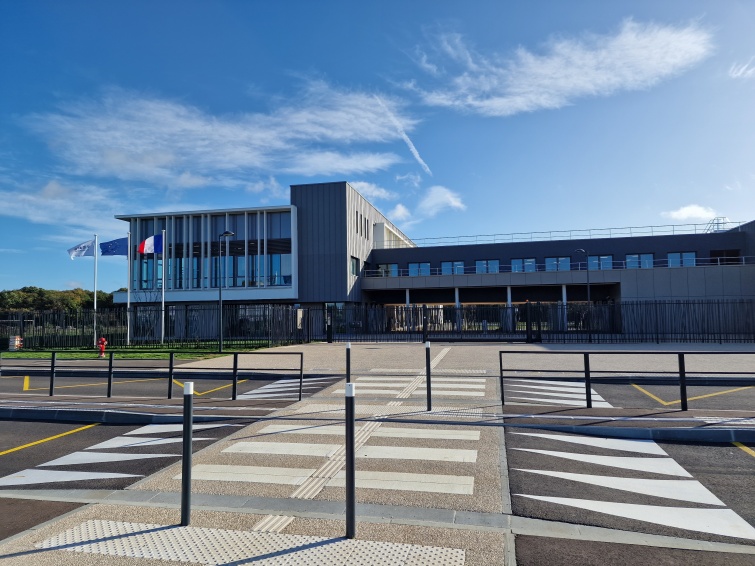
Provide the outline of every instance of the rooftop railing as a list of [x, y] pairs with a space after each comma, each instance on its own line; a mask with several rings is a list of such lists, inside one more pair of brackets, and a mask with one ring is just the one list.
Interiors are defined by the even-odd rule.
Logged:
[[[412, 241], [419, 247], [443, 246], [452, 245], [474, 245], [483, 244], [590, 239], [693, 234], [702, 234], [729, 231], [738, 229], [745, 222], [736, 222], [723, 218], [715, 218], [707, 223], [701, 224], [675, 224], [651, 226], [585, 229], [556, 231], [518, 232], [503, 234], [493, 234], [428, 238], [413, 239]], [[391, 248], [389, 241], [382, 249], [387, 249]]]

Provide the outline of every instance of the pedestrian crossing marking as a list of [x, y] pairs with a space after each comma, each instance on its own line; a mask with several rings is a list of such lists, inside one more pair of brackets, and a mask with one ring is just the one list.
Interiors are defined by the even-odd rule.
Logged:
[[521, 448], [513, 448], [516, 450], [545, 455], [604, 466], [613, 467], [645, 472], [684, 477], [693, 477], [672, 458], [650, 458], [615, 456], [601, 456], [544, 450]]
[[552, 471], [525, 469], [518, 469], [520, 471], [570, 480], [613, 489], [652, 496], [710, 505], [725, 506], [725, 504], [699, 482], [692, 479], [681, 480], [669, 479], [643, 479], [593, 475]]
[[[472, 495], [474, 488], [474, 476], [461, 476], [370, 471], [360, 471], [356, 476], [356, 487], [362, 489], [378, 489], [466, 495]], [[345, 487], [345, 471], [339, 471], [332, 479], [327, 482], [327, 487]]]
[[[184, 425], [182, 424], [151, 424], [139, 428], [129, 432], [124, 433], [124, 435], [160, 434], [177, 433], [182, 432]], [[232, 426], [233, 427], [239, 427], [243, 425], [223, 424], [200, 424], [194, 423], [192, 426], [192, 431], [201, 430]]]
[[551, 440], [566, 442], [613, 450], [617, 450], [635, 452], [654, 455], [665, 456], [669, 456], [658, 444], [651, 440], [637, 439], [622, 439], [560, 435], [539, 433], [513, 432], [514, 435], [536, 437]]
[[755, 528], [745, 521], [731, 509], [707, 509], [657, 506], [610, 502], [590, 500], [515, 494], [519, 496], [583, 509], [625, 518], [687, 530], [731, 537], [755, 540]]
[[[478, 441], [480, 437], [480, 431], [444, 429], [434, 429], [394, 427], [384, 425], [373, 432], [372, 436], [377, 437], [419, 439], [430, 439], [453, 440]], [[292, 425], [288, 424], [280, 425], [271, 424], [258, 431], [259, 435], [283, 433], [302, 434], [334, 435], [345, 436], [345, 427], [341, 425]], [[356, 426], [354, 430], [359, 431], [361, 427]]]
[[[256, 466], [199, 464], [192, 467], [192, 480], [199, 480], [224, 481], [255, 483], [268, 483], [286, 485], [301, 485], [317, 470], [311, 469], [289, 468]], [[172, 478], [180, 481], [183, 475], [179, 474]]]
[[[511, 389], [507, 389], [507, 393], [514, 393], [536, 395], [551, 397], [556, 397], [564, 399], [586, 399], [586, 395], [584, 391], [579, 393], [565, 393], [538, 391], [522, 391]], [[591, 395], [593, 400], [605, 401], [602, 397], [596, 394]]]
[[408, 460], [441, 461], [474, 463], [477, 459], [477, 450], [463, 449], [448, 449], [417, 447], [377, 446], [363, 446], [354, 452], [357, 458], [366, 458]]
[[311, 456], [324, 457], [328, 458], [334, 455], [341, 445], [339, 444], [313, 444], [278, 442], [269, 442], [259, 441], [257, 442], [237, 442], [221, 451], [225, 453], [235, 453], [258, 454]]

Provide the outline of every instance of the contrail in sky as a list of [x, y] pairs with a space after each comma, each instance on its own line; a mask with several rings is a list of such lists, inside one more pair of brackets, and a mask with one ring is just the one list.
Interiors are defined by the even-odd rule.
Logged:
[[432, 172], [426, 163], [422, 159], [413, 143], [405, 132], [401, 124], [395, 116], [377, 95], [373, 95], [382, 108], [384, 109], [395, 126], [398, 132], [408, 147], [415, 159], [421, 166], [428, 175], [432, 176]]

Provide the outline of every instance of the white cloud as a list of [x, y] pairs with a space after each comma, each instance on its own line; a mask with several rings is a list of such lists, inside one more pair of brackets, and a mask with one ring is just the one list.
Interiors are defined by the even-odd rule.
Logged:
[[741, 64], [736, 63], [732, 64], [730, 68], [728, 73], [731, 78], [736, 79], [743, 79], [745, 80], [755, 78], [755, 66], [753, 66], [753, 62], [755, 59], [753, 56], [747, 63]]
[[397, 194], [375, 184], [363, 181], [353, 181], [348, 183], [361, 194], [369, 200], [392, 200], [397, 198]]
[[407, 221], [412, 217], [411, 213], [407, 207], [400, 203], [399, 202], [392, 210], [388, 212], [387, 217], [392, 221], [397, 223], [401, 223]]
[[289, 188], [281, 185], [274, 177], [270, 176], [266, 179], [252, 182], [245, 187], [246, 191], [255, 194], [266, 194], [273, 198], [280, 199], [284, 199], [288, 200], [289, 196]]
[[410, 186], [416, 188], [420, 186], [421, 180], [421, 176], [415, 173], [409, 173], [404, 175], [396, 175], [395, 180], [406, 184]]
[[672, 220], [683, 221], [689, 221], [693, 220], [706, 221], [710, 220], [718, 216], [715, 210], [711, 208], [695, 204], [691, 204], [672, 211], [662, 212], [661, 215]]
[[521, 47], [510, 57], [487, 57], [471, 51], [460, 34], [445, 34], [439, 38], [438, 52], [457, 66], [458, 70], [447, 82], [435, 88], [424, 89], [412, 84], [406, 86], [418, 93], [426, 104], [453, 108], [489, 116], [507, 116], [523, 112], [561, 108], [581, 97], [610, 95], [618, 91], [646, 89], [664, 80], [680, 74], [706, 58], [713, 51], [712, 34], [693, 23], [683, 27], [666, 26], [650, 23], [643, 24], [627, 19], [616, 33], [609, 35], [554, 39], [538, 54]]
[[[376, 150], [371, 146], [405, 140], [417, 122], [403, 111], [399, 102], [384, 96], [377, 100], [373, 93], [338, 90], [321, 81], [307, 83], [297, 100], [284, 102], [268, 113], [245, 113], [223, 116], [212, 115], [185, 103], [116, 89], [109, 90], [100, 99], [63, 104], [56, 112], [30, 115], [24, 120], [30, 129], [46, 141], [67, 174], [143, 182], [162, 188], [183, 189], [218, 185], [221, 180], [229, 186], [243, 188], [250, 177], [281, 172], [311, 175], [355, 174], [385, 170], [401, 160], [393, 152]], [[367, 150], [354, 149], [357, 144], [371, 144]]]
[[465, 210], [466, 208], [458, 194], [442, 186], [434, 186], [429, 188], [425, 196], [422, 198], [417, 207], [417, 213], [424, 218], [430, 218], [435, 216], [441, 212], [448, 209]]
[[425, 193], [417, 204], [413, 212], [403, 204], [399, 204], [387, 214], [388, 218], [398, 224], [403, 230], [425, 220], [432, 218], [445, 211], [450, 210], [465, 210], [466, 207], [458, 194], [445, 187], [436, 185], [429, 188]]

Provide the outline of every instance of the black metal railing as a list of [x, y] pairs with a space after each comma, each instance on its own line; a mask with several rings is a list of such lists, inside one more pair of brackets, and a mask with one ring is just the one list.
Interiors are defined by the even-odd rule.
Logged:
[[[288, 305], [223, 304], [223, 350], [242, 350], [318, 341], [341, 342], [351, 341], [394, 342], [459, 341], [576, 343], [755, 343], [755, 300], [683, 301], [609, 301], [598, 303], [549, 303], [529, 302], [507, 305], [351, 305], [299, 308]], [[110, 348], [208, 349], [219, 346], [218, 304], [167, 305], [164, 314], [160, 305], [134, 305], [129, 314], [125, 308], [98, 309], [96, 316], [96, 334], [107, 338]], [[25, 350], [54, 350], [94, 348], [95, 337], [94, 310], [75, 311], [20, 311], [0, 312], [0, 351], [7, 350], [15, 337], [20, 337]]]

